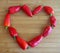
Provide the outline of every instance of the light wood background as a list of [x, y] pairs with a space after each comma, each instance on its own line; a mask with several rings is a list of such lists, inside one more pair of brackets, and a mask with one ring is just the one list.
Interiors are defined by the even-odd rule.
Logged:
[[[60, 0], [0, 0], [0, 53], [60, 53]], [[5, 30], [3, 26], [3, 22], [5, 15], [7, 12], [9, 6], [16, 5], [24, 5], [22, 4], [27, 4], [31, 9], [32, 11], [36, 6], [41, 5], [48, 5], [52, 7], [54, 9], [56, 18], [57, 20], [57, 25], [55, 29], [54, 27], [54, 29], [50, 35], [44, 39], [43, 40], [37, 47], [28, 49], [29, 50], [22, 51], [24, 50], [21, 50], [17, 43], [11, 38], [7, 30]], [[30, 40], [40, 33], [41, 33], [42, 29], [48, 24], [49, 15], [48, 17], [44, 12], [44, 11], [38, 14], [33, 16], [32, 18], [28, 16], [22, 11], [20, 11], [20, 12], [15, 14], [11, 16], [12, 26], [14, 26], [17, 30], [19, 34], [19, 36], [20, 36], [26, 40], [29, 41]]]

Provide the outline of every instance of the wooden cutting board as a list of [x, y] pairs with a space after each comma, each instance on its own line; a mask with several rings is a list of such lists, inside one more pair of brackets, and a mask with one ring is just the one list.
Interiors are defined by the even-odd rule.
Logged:
[[[0, 53], [60, 53], [60, 1], [58, 0], [0, 0]], [[7, 12], [9, 6], [17, 5], [21, 5], [22, 7], [23, 4], [27, 4], [31, 9], [32, 10], [39, 5], [48, 5], [52, 7], [54, 9], [56, 18], [57, 20], [57, 24], [56, 28], [54, 28], [52, 32], [49, 36], [42, 40], [42, 41], [37, 47], [28, 49], [24, 51], [22, 50], [21, 49], [16, 42], [16, 41], [13, 40], [10, 36], [7, 30], [5, 30], [3, 26], [3, 22], [5, 15]], [[11, 15], [11, 18], [12, 26], [14, 26], [17, 30], [19, 34], [19, 36], [20, 36], [26, 40], [28, 41], [35, 37], [36, 36], [40, 33], [42, 32], [42, 30], [48, 23], [49, 16], [47, 16], [44, 12], [44, 11], [36, 15], [35, 15], [32, 17], [27, 16], [23, 11], [20, 11], [20, 12], [13, 15]]]

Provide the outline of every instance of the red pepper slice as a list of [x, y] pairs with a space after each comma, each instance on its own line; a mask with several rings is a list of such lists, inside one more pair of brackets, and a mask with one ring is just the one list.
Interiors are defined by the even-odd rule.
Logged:
[[28, 16], [32, 17], [32, 13], [30, 9], [27, 5], [23, 5], [22, 8], [22, 9]]
[[20, 37], [18, 36], [16, 36], [16, 40], [19, 46], [24, 50], [28, 48], [28, 46], [27, 42]]
[[43, 37], [42, 35], [38, 35], [38, 36], [34, 38], [30, 41], [28, 43], [31, 47], [35, 47], [36, 46], [42, 41]]

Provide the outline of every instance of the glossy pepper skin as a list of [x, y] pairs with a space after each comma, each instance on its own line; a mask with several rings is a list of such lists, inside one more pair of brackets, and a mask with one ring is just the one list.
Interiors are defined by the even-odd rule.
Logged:
[[10, 19], [10, 15], [11, 14], [7, 13], [4, 20], [4, 25], [6, 28], [10, 26], [11, 24]]
[[49, 35], [52, 31], [52, 27], [50, 26], [46, 26], [42, 34], [43, 34], [43, 37], [45, 37]]
[[51, 26], [55, 27], [56, 25], [56, 20], [55, 16], [51, 16], [50, 18], [50, 22]]
[[53, 14], [54, 14], [54, 10], [49, 6], [44, 6], [43, 8], [48, 15]]
[[20, 37], [18, 36], [16, 36], [16, 40], [19, 46], [24, 50], [28, 48], [28, 46], [27, 42]]
[[10, 11], [7, 11], [11, 14], [13, 14], [19, 12], [21, 10], [21, 6], [12, 6], [7, 9]]
[[34, 9], [32, 13], [33, 15], [38, 14], [41, 10], [42, 12], [42, 8], [44, 8], [40, 5]]
[[30, 41], [28, 43], [32, 48], [36, 46], [42, 41], [43, 37], [42, 35], [38, 35], [38, 36], [34, 38]]
[[18, 33], [15, 28], [11, 27], [8, 27], [8, 30], [11, 36], [11, 37], [15, 38], [14, 37], [18, 36]]
[[26, 4], [22, 6], [22, 10], [29, 16], [32, 17], [32, 13], [30, 8], [29, 8]]

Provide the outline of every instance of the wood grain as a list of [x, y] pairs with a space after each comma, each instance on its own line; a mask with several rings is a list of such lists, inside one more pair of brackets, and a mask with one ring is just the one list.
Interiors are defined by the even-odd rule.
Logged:
[[[60, 53], [60, 4], [59, 0], [0, 0], [0, 53]], [[56, 29], [55, 27], [51, 34], [42, 41], [38, 46], [34, 48], [30, 48], [30, 49], [24, 51], [20, 49], [20, 48], [17, 44], [10, 36], [8, 32], [8, 31], [5, 30], [3, 26], [3, 22], [5, 15], [7, 12], [9, 6], [16, 5], [21, 5], [25, 4], [29, 5], [29, 6], [31, 9], [32, 11], [36, 6], [41, 5], [47, 5], [52, 6], [53, 10], [54, 8], [56, 18], [57, 20], [57, 24]], [[48, 19], [49, 15], [48, 17], [44, 12], [44, 11], [36, 15], [31, 18], [24, 13], [23, 12], [23, 11], [20, 12], [15, 14], [11, 16], [12, 26], [14, 26], [17, 30], [19, 34], [19, 36], [20, 36], [26, 40], [29, 41], [30, 40], [37, 35], [42, 32], [42, 30], [48, 23], [48, 21], [49, 17]]]

